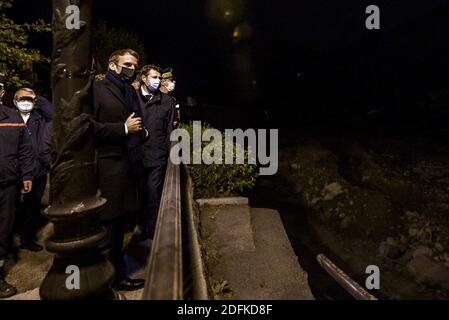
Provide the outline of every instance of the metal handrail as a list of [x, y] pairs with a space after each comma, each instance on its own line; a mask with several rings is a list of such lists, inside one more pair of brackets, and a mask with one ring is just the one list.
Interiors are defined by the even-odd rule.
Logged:
[[338, 267], [328, 258], [323, 254], [318, 254], [317, 259], [318, 263], [331, 275], [333, 279], [337, 281], [342, 288], [344, 289], [356, 299], [359, 300], [376, 300], [378, 299], [369, 293], [356, 282], [352, 279], [343, 271]]
[[210, 296], [208, 292], [208, 284], [206, 278], [206, 274], [204, 262], [202, 256], [200, 239], [199, 234], [198, 218], [196, 215], [193, 193], [193, 184], [189, 168], [184, 164], [182, 168], [183, 186], [183, 215], [184, 213], [187, 232], [187, 239], [189, 250], [188, 254], [189, 258], [189, 269], [192, 281], [191, 282], [191, 287], [192, 291], [191, 296], [193, 300], [209, 300]]
[[181, 205], [181, 187], [180, 166], [173, 164], [169, 159], [168, 162], [161, 201], [156, 225], [156, 229], [147, 268], [145, 287], [142, 300], [178, 300], [183, 299], [183, 278], [182, 255]]

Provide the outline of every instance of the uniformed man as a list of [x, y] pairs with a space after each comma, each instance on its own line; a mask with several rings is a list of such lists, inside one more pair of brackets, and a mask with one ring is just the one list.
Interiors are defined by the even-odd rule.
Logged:
[[[13, 225], [15, 213], [18, 187], [21, 191], [25, 195], [32, 191], [33, 183], [34, 158], [32, 144], [25, 125], [19, 115], [16, 111], [0, 104], [0, 298], [5, 298], [16, 294], [17, 290], [5, 281], [5, 271], [4, 266]], [[5, 92], [3, 83], [0, 78], [0, 101]]]
[[165, 94], [172, 96], [175, 90], [176, 86], [176, 78], [174, 77], [173, 70], [172, 68], [167, 68], [161, 71], [161, 84], [160, 91]]
[[162, 71], [161, 79], [162, 77], [160, 91], [163, 93], [168, 95], [174, 99], [175, 99], [175, 114], [173, 126], [176, 128], [179, 126], [180, 120], [180, 106], [174, 95], [174, 92], [176, 88], [176, 79], [173, 73], [173, 69], [171, 68], [167, 68], [163, 70]]
[[36, 95], [32, 89], [28, 88], [21, 88], [14, 94], [14, 104], [23, 121], [26, 126], [27, 132], [31, 139], [35, 161], [35, 165], [33, 174], [34, 178], [33, 183], [33, 191], [23, 196], [23, 202], [20, 207], [19, 214], [22, 220], [20, 224], [21, 248], [35, 252], [43, 250], [42, 246], [36, 243], [36, 234], [43, 221], [41, 214], [41, 202], [47, 182], [47, 174], [49, 174], [52, 131], [52, 115], [53, 105], [46, 99]]

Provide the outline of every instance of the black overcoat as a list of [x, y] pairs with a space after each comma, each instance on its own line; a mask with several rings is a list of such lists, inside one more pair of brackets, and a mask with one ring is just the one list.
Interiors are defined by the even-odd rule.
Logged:
[[136, 184], [132, 174], [131, 175], [127, 146], [127, 136], [125, 132], [125, 123], [130, 114], [125, 102], [125, 98], [121, 90], [108, 80], [106, 79], [94, 82], [94, 94], [95, 132], [97, 151], [97, 163], [100, 191], [102, 196], [107, 199], [107, 203], [101, 214], [103, 220], [113, 219], [125, 214], [131, 213], [137, 211], [138, 207]]

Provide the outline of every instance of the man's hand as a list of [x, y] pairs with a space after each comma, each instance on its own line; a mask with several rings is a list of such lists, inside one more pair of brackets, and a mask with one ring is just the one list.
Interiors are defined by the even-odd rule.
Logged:
[[133, 133], [138, 132], [142, 130], [142, 121], [140, 117], [138, 117], [134, 118], [135, 114], [134, 111], [128, 118], [125, 123], [126, 126], [128, 130], [128, 133]]
[[30, 192], [32, 189], [32, 183], [33, 185], [32, 181], [26, 180], [28, 181], [23, 181], [23, 187], [21, 192], [22, 194], [26, 194]]

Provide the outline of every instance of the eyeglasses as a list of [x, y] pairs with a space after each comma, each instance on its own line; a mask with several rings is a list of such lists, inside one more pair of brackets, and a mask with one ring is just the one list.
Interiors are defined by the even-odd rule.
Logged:
[[17, 99], [17, 102], [24, 102], [26, 101], [35, 103], [33, 102], [35, 102], [35, 98], [33, 97], [27, 96], [23, 96], [25, 97], [21, 97]]

